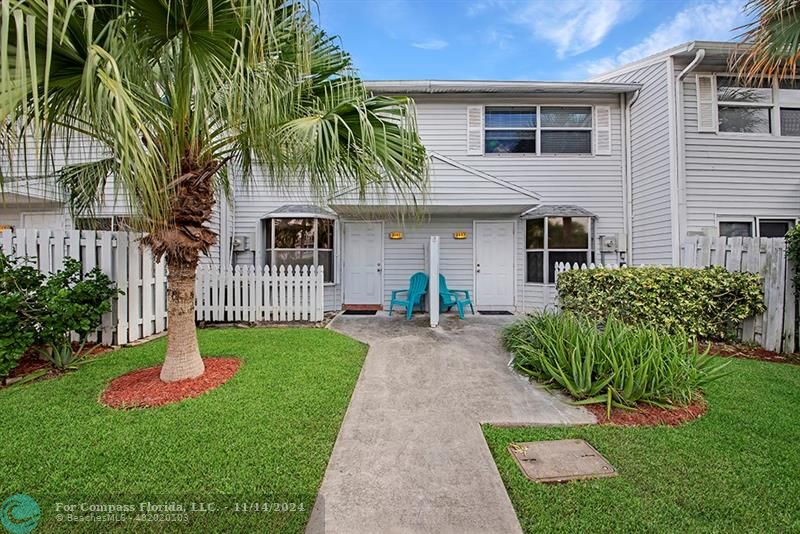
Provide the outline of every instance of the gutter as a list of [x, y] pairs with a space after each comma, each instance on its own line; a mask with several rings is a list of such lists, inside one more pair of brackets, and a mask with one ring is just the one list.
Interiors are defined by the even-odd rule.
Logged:
[[[675, 168], [673, 188], [674, 192], [673, 197], [676, 209], [673, 211], [672, 230], [673, 265], [680, 265], [680, 243], [686, 232], [687, 209], [686, 204], [685, 137], [684, 106], [683, 83], [687, 76], [693, 72], [702, 61], [706, 54], [705, 48], [698, 48], [693, 59], [674, 79], [673, 88], [674, 96], [675, 146], [673, 164]], [[670, 77], [674, 76], [674, 60], [670, 60], [669, 64], [671, 70]]]

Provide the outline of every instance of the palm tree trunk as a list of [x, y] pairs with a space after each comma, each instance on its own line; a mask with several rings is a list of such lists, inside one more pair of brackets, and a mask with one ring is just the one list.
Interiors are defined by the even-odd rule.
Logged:
[[167, 254], [166, 260], [168, 268], [167, 283], [168, 338], [166, 356], [160, 375], [161, 381], [170, 382], [198, 377], [204, 373], [204, 364], [200, 355], [195, 326], [195, 284], [198, 253], [194, 250], [189, 255], [185, 249], [183, 254]]

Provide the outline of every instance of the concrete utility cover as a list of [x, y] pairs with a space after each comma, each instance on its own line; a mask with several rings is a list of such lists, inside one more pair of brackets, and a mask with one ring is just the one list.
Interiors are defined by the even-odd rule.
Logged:
[[511, 444], [508, 449], [520, 468], [529, 479], [534, 481], [551, 483], [616, 476], [617, 472], [614, 468], [597, 450], [584, 440], [570, 439]]

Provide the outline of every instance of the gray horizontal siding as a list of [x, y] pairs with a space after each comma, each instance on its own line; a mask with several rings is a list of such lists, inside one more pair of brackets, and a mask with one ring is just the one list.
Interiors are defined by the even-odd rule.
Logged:
[[671, 121], [669, 114], [668, 64], [663, 61], [604, 80], [628, 83], [641, 83], [643, 87], [631, 111], [631, 195], [632, 207], [631, 236], [633, 249], [631, 258], [634, 264], [669, 264], [672, 260], [671, 192], [670, 171], [671, 163], [669, 133]]
[[[697, 131], [696, 83], [693, 75], [683, 82], [685, 137], [686, 226], [688, 233], [716, 233], [717, 216], [747, 216], [800, 217], [800, 138], [768, 135], [748, 135], [701, 133]], [[697, 71], [707, 72], [705, 67]]]

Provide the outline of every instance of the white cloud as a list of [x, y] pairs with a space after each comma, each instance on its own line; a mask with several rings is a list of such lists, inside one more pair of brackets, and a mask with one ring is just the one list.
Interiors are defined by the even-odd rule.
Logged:
[[535, 37], [555, 44], [557, 57], [573, 56], [587, 51], [599, 45], [616, 25], [629, 16], [630, 12], [622, 9], [635, 5], [630, 3], [624, 4], [622, 0], [533, 0], [518, 9], [512, 15], [514, 21], [531, 29]]
[[729, 40], [736, 35], [734, 29], [746, 22], [742, 7], [745, 0], [706, 0], [692, 5], [680, 11], [670, 20], [660, 25], [651, 33], [636, 45], [623, 50], [614, 56], [610, 56], [582, 64], [583, 70], [590, 75], [596, 75], [606, 72], [623, 64], [638, 60], [685, 42], [695, 40]]
[[414, 47], [427, 50], [439, 50], [443, 49], [447, 47], [449, 43], [445, 40], [433, 38], [418, 42], [413, 42], [412, 45]]

